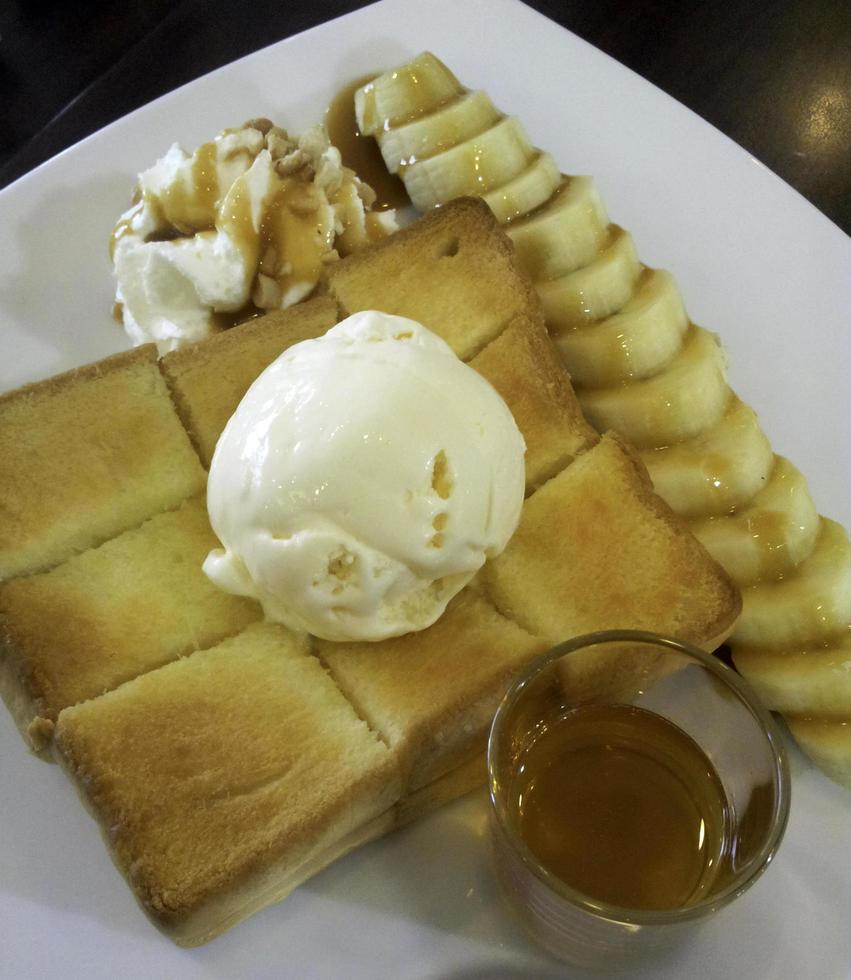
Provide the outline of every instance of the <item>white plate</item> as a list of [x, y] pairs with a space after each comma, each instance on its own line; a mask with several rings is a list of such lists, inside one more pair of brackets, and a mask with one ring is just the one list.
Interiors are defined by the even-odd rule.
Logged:
[[[731, 354], [733, 385], [758, 411], [775, 446], [806, 472], [821, 511], [851, 524], [848, 381], [851, 376], [851, 242], [840, 230], [754, 159], [683, 107], [607, 57], [514, 0], [386, 0], [225, 67], [147, 106], [70, 149], [0, 193], [0, 390], [91, 360], [126, 346], [111, 318], [111, 280], [106, 246], [112, 223], [127, 203], [134, 176], [177, 138], [189, 147], [250, 116], [269, 115], [296, 132], [317, 119], [337, 87], [349, 80], [431, 48], [448, 62], [466, 84], [487, 89], [497, 105], [522, 117], [535, 141], [553, 152], [566, 172], [595, 174], [613, 219], [632, 230], [643, 259], [677, 274], [693, 319], [719, 332]], [[111, 864], [95, 827], [59, 770], [29, 757], [6, 712], [0, 712], [3, 777], [0, 852], [0, 975], [19, 978], [49, 975], [100, 977], [520, 977], [560, 975], [557, 968], [525, 942], [496, 900], [486, 848], [484, 795], [475, 795], [338, 863], [290, 896], [200, 950], [179, 951], [149, 925]], [[749, 893], [653, 975], [675, 977], [836, 978], [851, 971], [851, 797], [793, 751], [793, 807], [786, 840], [773, 866]]]

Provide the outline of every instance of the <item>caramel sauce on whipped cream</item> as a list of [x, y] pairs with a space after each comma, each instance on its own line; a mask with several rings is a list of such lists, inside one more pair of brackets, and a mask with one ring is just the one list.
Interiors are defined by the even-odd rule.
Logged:
[[189, 154], [176, 144], [139, 178], [133, 206], [119, 218], [111, 237], [110, 250], [117, 280], [116, 299], [125, 329], [135, 344], [155, 341], [163, 353], [262, 311], [287, 307], [307, 297], [321, 280], [323, 265], [397, 229], [393, 212], [373, 213], [374, 192], [343, 161], [322, 126], [315, 126], [295, 139], [266, 119], [254, 119], [235, 129], [227, 129]]

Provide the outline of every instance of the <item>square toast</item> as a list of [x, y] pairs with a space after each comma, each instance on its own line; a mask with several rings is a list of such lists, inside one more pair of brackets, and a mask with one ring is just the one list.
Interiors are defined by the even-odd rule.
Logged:
[[549, 337], [542, 317], [531, 311], [515, 315], [501, 334], [467, 363], [479, 373], [496, 389], [510, 409], [526, 442], [525, 460], [527, 493], [533, 490], [567, 466], [578, 454], [594, 445], [600, 437], [584, 417], [560, 358]]
[[169, 661], [214, 644], [262, 617], [261, 606], [251, 600], [221, 592], [202, 574], [201, 563], [218, 542], [209, 525], [204, 497], [195, 497], [175, 510], [162, 513], [100, 546], [72, 558], [48, 572], [11, 580], [0, 585], [0, 671], [4, 689], [16, 691], [14, 716], [36, 750], [43, 749], [60, 709], [94, 697]]
[[42, 570], [102, 542], [160, 512], [177, 507], [184, 500], [203, 491], [206, 476], [180, 422], [158, 367], [154, 345], [147, 345], [0, 396], [0, 580]]
[[376, 643], [335, 643], [316, 639], [315, 650], [345, 695], [375, 731], [379, 732], [399, 765], [408, 791], [418, 790], [484, 751], [486, 736], [496, 705], [513, 677], [530, 660], [547, 649], [548, 644], [499, 614], [474, 588], [468, 587], [452, 600], [443, 616], [429, 629]]
[[[271, 624], [258, 624], [214, 647], [145, 674], [105, 695], [64, 710], [57, 721], [56, 744], [63, 764], [106, 833], [108, 846], [146, 912], [177, 941], [192, 945], [208, 940], [236, 920], [290, 892], [307, 862], [355, 834], [390, 829], [400, 788], [388, 749], [357, 715], [308, 648], [307, 638]], [[378, 817], [385, 825], [369, 826]]]
[[286, 310], [275, 311], [240, 325], [240, 329], [223, 331], [206, 340], [166, 354], [160, 364], [181, 419], [205, 467], [209, 468], [217, 441], [225, 425], [253, 381], [273, 360], [294, 343], [320, 336], [337, 322], [337, 304], [328, 297], [318, 297]]
[[613, 433], [607, 435], [527, 499], [518, 528], [504, 552], [486, 565], [482, 573], [486, 589], [498, 609], [532, 633], [556, 643], [569, 637], [605, 629], [640, 629], [677, 636], [712, 651], [727, 637], [742, 601], [734, 584], [706, 559], [703, 547], [655, 494], [644, 467], [635, 452]]
[[328, 287], [339, 306], [342, 317], [364, 310], [374, 309], [415, 319], [444, 339], [465, 362], [500, 334], [514, 315], [539, 310], [539, 301], [530, 281], [519, 271], [511, 244], [489, 212], [485, 213], [479, 199], [463, 198], [429, 214], [402, 231], [328, 267]]

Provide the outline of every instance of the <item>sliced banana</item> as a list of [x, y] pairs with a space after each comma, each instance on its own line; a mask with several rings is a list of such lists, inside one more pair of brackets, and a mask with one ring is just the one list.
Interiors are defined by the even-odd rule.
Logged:
[[720, 421], [687, 441], [641, 452], [642, 459], [647, 467], [657, 493], [678, 513], [687, 517], [695, 517], [728, 513], [749, 501], [766, 483], [774, 463], [774, 455], [768, 440], [758, 423], [756, 413], [734, 395]]
[[714, 334], [692, 326], [679, 353], [664, 371], [649, 378], [601, 389], [577, 388], [577, 395], [586, 417], [600, 431], [614, 429], [640, 448], [686, 440], [717, 423], [724, 413], [731, 394], [726, 382], [724, 355]]
[[793, 736], [803, 749], [823, 771], [838, 783], [851, 788], [851, 711], [843, 719], [829, 719], [795, 716], [787, 716], [786, 721]]
[[827, 717], [842, 717], [848, 715], [851, 702], [851, 633], [847, 629], [843, 634], [833, 637], [821, 647], [801, 646], [782, 651], [751, 647], [737, 647], [734, 654], [736, 668], [754, 688], [765, 706], [769, 709], [791, 714], [809, 714]]
[[589, 265], [577, 271], [550, 281], [536, 283], [536, 289], [541, 299], [545, 317], [557, 343], [561, 332], [607, 317], [621, 309], [630, 299], [642, 268], [638, 260], [633, 241], [629, 233], [616, 226], [610, 226], [610, 237], [605, 247]]
[[376, 136], [384, 160], [388, 170], [393, 173], [422, 159], [438, 154], [482, 132], [498, 121], [503, 116], [493, 105], [486, 93], [482, 91], [466, 92], [448, 104], [407, 124], [377, 132]]
[[534, 281], [553, 279], [574, 271], [590, 263], [603, 247], [608, 237], [608, 217], [592, 178], [584, 176], [562, 177], [562, 183], [553, 198], [535, 212], [514, 222], [506, 231], [514, 243], [520, 263]]
[[464, 90], [452, 72], [430, 52], [424, 52], [405, 65], [383, 74], [356, 91], [354, 98], [356, 117], [360, 133], [369, 136], [410, 121], [461, 95]]
[[529, 166], [514, 178], [502, 186], [483, 195], [484, 199], [499, 222], [503, 224], [508, 224], [520, 215], [524, 215], [550, 198], [560, 184], [561, 176], [553, 157], [547, 153], [538, 153]]
[[788, 577], [776, 582], [764, 582], [743, 590], [743, 612], [733, 632], [731, 643], [734, 653], [740, 645], [787, 649], [797, 646], [822, 644], [851, 624], [851, 544], [844, 529], [835, 522], [822, 517], [820, 524], [820, 532], [813, 552]]
[[457, 197], [467, 195], [481, 195], [508, 182], [526, 168], [536, 154], [528, 139], [520, 122], [514, 117], [505, 117], [495, 125], [474, 137], [441, 153], [404, 168], [401, 174], [411, 201], [417, 209], [424, 211]]
[[785, 458], [777, 456], [770, 478], [762, 490], [739, 512], [702, 519], [691, 523], [691, 530], [740, 587], [759, 581], [775, 580], [789, 573], [812, 552], [819, 530], [819, 518], [803, 475]]
[[557, 344], [570, 367], [570, 374], [575, 384], [591, 387], [602, 387], [630, 378], [643, 378], [659, 372], [678, 352], [689, 323], [674, 277], [664, 271], [647, 269], [640, 275], [636, 291], [619, 312], [600, 322], [567, 330], [558, 335]]
[[[410, 138], [425, 133], [436, 149], [434, 169], [415, 163], [412, 201], [422, 210], [461, 194], [484, 195], [513, 240], [518, 259], [537, 286], [550, 332], [560, 349], [586, 415], [598, 429], [614, 428], [637, 444], [658, 493], [680, 514], [694, 521], [693, 529], [733, 576], [746, 587], [743, 614], [733, 636], [734, 657], [741, 671], [752, 679], [769, 705], [787, 711], [790, 728], [809, 755], [834, 778], [851, 786], [851, 659], [847, 654], [851, 632], [851, 546], [840, 526], [818, 517], [802, 477], [786, 460], [776, 459], [755, 415], [726, 386], [723, 354], [711, 334], [689, 328], [679, 295], [664, 273], [643, 272], [629, 234], [610, 225], [591, 178], [566, 176], [548, 197], [544, 192], [555, 165], [536, 150], [520, 163], [521, 150], [489, 145], [470, 150], [470, 134], [448, 151], [437, 127], [429, 134], [429, 120], [465, 117], [460, 129], [466, 133], [468, 101], [489, 112], [477, 93], [464, 96], [456, 78], [434, 58], [423, 54], [410, 65], [381, 77], [360, 96], [361, 132], [382, 130], [381, 141], [391, 140], [390, 168], [415, 155]], [[394, 143], [387, 134], [404, 119], [407, 132]], [[477, 179], [503, 165], [501, 178]], [[451, 164], [461, 175], [454, 181], [443, 170]], [[500, 162], [488, 160], [490, 153], [505, 154]], [[811, 717], [821, 711], [829, 720]]]

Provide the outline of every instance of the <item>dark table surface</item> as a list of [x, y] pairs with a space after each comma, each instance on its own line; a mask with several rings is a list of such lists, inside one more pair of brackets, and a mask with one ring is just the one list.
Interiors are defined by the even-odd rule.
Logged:
[[[698, 113], [786, 180], [847, 233], [851, 233], [851, 0], [551, 0], [532, 0], [532, 6], [632, 69]], [[81, 138], [175, 87], [270, 43], [365, 5], [355, 0], [153, 0], [1, 0], [0, 5], [0, 188]]]

